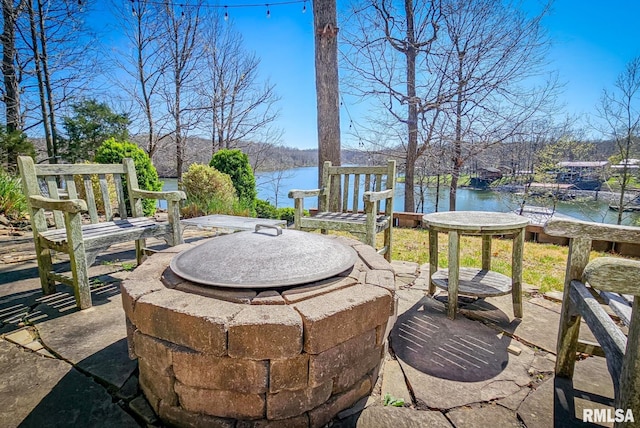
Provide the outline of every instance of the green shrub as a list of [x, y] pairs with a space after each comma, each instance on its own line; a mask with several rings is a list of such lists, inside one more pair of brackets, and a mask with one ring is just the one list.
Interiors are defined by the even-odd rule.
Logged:
[[183, 175], [182, 180], [182, 187], [187, 196], [187, 206], [184, 212], [185, 216], [190, 217], [196, 215], [206, 215], [218, 213], [231, 214], [241, 211], [235, 189], [229, 175], [221, 172], [212, 167], [203, 164], [193, 163]]
[[294, 218], [295, 212], [294, 208], [288, 207], [281, 208], [277, 208], [270, 203], [271, 202], [265, 200], [257, 199], [255, 207], [256, 211], [256, 216], [259, 218], [278, 219], [285, 220], [289, 224], [294, 222]]
[[[157, 171], [146, 152], [133, 143], [129, 142], [117, 142], [114, 138], [110, 138], [103, 143], [98, 149], [94, 160], [98, 163], [106, 164], [121, 163], [124, 158], [128, 157], [133, 159], [139, 186], [142, 190], [159, 191], [162, 189], [162, 183], [159, 179]], [[150, 216], [154, 214], [156, 210], [157, 201], [152, 199], [146, 199], [142, 201], [143, 203], [143, 212], [145, 216]], [[128, 212], [129, 210], [128, 194], [124, 194]]]
[[256, 211], [256, 217], [260, 218], [273, 219], [277, 218], [277, 214], [276, 209], [271, 203], [265, 200], [260, 199], [256, 199], [255, 209]]
[[26, 199], [22, 190], [20, 179], [12, 176], [3, 170], [0, 170], [0, 213], [11, 219], [18, 219], [24, 217], [27, 211], [27, 206]]
[[210, 161], [209, 165], [222, 172], [230, 176], [240, 202], [251, 211], [255, 210], [255, 205], [257, 194], [255, 178], [251, 167], [247, 155], [238, 149], [228, 150], [230, 149], [224, 149], [215, 153]]
[[294, 221], [295, 212], [294, 208], [286, 207], [282, 207], [284, 208], [279, 208], [277, 209], [278, 213], [278, 218], [282, 220], [286, 220], [288, 224], [293, 223]]

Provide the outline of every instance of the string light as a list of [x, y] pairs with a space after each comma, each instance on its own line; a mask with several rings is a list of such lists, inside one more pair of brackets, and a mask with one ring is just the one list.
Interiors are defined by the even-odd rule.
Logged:
[[[225, 8], [226, 11], [229, 8], [241, 8], [264, 7], [266, 6], [268, 11], [273, 6], [279, 6], [297, 4], [303, 3], [303, 12], [306, 12], [306, 3], [310, 0], [286, 0], [282, 1], [279, 1], [266, 4], [264, 3], [229, 4], [203, 4], [198, 7], [213, 9]], [[197, 7], [186, 3], [177, 3], [169, 2], [168, 5], [172, 6], [176, 6], [184, 8], [189, 7]], [[154, 1], [153, 0], [145, 2], [148, 4], [162, 5], [163, 6], [168, 4], [163, 1]], [[132, 5], [135, 0], [131, 0]]]
[[358, 140], [358, 143], [359, 147], [364, 148], [365, 144], [362, 137], [358, 131], [358, 129], [356, 125], [347, 106], [344, 102], [344, 100], [342, 94], [340, 94], [340, 107], [344, 109], [347, 114], [349, 121], [349, 130], [354, 132]]
[[[278, 1], [271, 3], [256, 3], [234, 4], [202, 4], [198, 6], [187, 4], [189, 3], [178, 3], [155, 0], [147, 0], [146, 3], [149, 4], [165, 6], [178, 7], [182, 9], [181, 12], [183, 18], [185, 15], [184, 9], [188, 7], [201, 7], [207, 9], [217, 9], [224, 8], [224, 20], [228, 22], [229, 16], [228, 8], [245, 8], [266, 7], [266, 14], [267, 18], [271, 18], [271, 13], [270, 8], [273, 6], [279, 6], [297, 4], [303, 3], [302, 13], [306, 13], [307, 9], [307, 2], [310, 0], [290, 0]], [[138, 16], [135, 7], [135, 0], [130, 0], [132, 5], [132, 12], [133, 16]], [[83, 0], [78, 0], [79, 5]]]

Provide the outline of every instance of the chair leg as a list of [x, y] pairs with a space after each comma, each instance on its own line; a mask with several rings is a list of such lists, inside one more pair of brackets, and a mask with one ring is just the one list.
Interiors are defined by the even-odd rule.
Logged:
[[92, 306], [88, 268], [86, 251], [81, 229], [81, 220], [79, 214], [65, 214], [65, 225], [67, 233], [67, 240], [69, 248], [69, 253], [73, 285], [76, 302], [79, 309], [85, 309]]
[[560, 322], [558, 335], [557, 352], [555, 371], [556, 376], [572, 379], [574, 371], [581, 318], [576, 312], [574, 308], [574, 304], [568, 294], [563, 301], [562, 305]]
[[52, 256], [52, 252], [49, 248], [41, 246], [38, 242], [37, 237], [35, 240], [35, 248], [41, 287], [44, 295], [53, 294], [56, 290], [56, 285], [55, 281], [49, 277], [49, 273], [53, 270]]
[[[144, 257], [144, 249], [146, 245], [145, 239], [135, 240], [136, 254], [136, 261], [139, 266], [143, 261]], [[173, 244], [169, 243], [170, 247]]]
[[390, 225], [384, 232], [384, 245], [386, 249], [385, 255], [384, 256], [387, 261], [391, 262], [392, 252], [392, 228]]

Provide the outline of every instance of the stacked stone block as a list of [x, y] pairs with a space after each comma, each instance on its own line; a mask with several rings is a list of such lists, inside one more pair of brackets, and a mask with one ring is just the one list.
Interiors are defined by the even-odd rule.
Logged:
[[335, 278], [278, 292], [268, 291], [203, 289], [179, 278], [167, 268], [172, 257], [193, 244], [185, 244], [154, 255], [134, 271], [122, 285], [123, 304], [127, 319], [129, 345], [133, 357], [139, 360], [140, 386], [152, 407], [163, 421], [176, 426], [251, 427], [321, 427], [343, 410], [371, 392], [386, 350], [388, 332], [396, 319], [395, 283], [392, 267], [371, 248], [346, 238], [335, 238], [354, 248], [360, 257], [352, 269]]

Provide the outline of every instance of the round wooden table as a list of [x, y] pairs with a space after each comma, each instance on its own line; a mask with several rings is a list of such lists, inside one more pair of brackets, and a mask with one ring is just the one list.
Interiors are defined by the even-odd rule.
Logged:
[[[459, 294], [481, 297], [499, 296], [511, 293], [515, 317], [522, 318], [522, 263], [525, 229], [529, 219], [513, 213], [470, 211], [454, 211], [427, 214], [423, 216], [423, 223], [429, 231], [430, 273], [429, 293], [434, 294], [436, 286], [448, 290], [448, 317], [454, 320], [457, 309], [457, 299]], [[491, 270], [491, 242], [493, 236], [511, 236], [513, 240], [512, 255], [512, 273], [511, 278]], [[460, 235], [473, 235], [482, 237], [482, 269], [468, 268], [460, 268]], [[438, 232], [448, 233], [448, 270], [438, 270]]]

